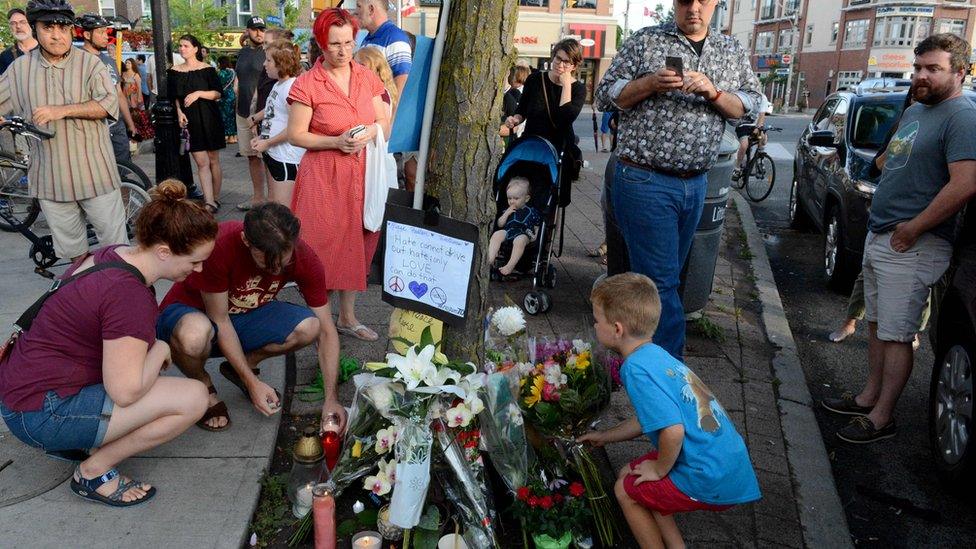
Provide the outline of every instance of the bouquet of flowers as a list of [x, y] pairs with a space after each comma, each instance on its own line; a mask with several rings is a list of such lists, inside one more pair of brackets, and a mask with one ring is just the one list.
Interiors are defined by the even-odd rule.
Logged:
[[579, 482], [568, 483], [563, 480], [556, 480], [547, 486], [540, 482], [536, 482], [529, 485], [519, 487], [516, 492], [516, 500], [512, 508], [523, 524], [523, 536], [528, 529], [532, 532], [535, 547], [568, 547], [569, 538], [575, 535], [588, 537], [589, 533], [585, 529], [591, 518], [591, 514], [584, 498], [586, 488]]
[[600, 479], [599, 470], [587, 448], [575, 441], [575, 437], [585, 431], [588, 425], [609, 403], [611, 390], [610, 377], [604, 365], [594, 361], [591, 345], [581, 339], [551, 339], [543, 338], [530, 347], [534, 366], [521, 372], [519, 400], [526, 421], [539, 432], [550, 437], [550, 442], [559, 449], [580, 475], [586, 488], [598, 535], [605, 546], [612, 546], [616, 535], [617, 525], [607, 490]]
[[505, 373], [495, 373], [488, 375], [485, 390], [487, 405], [479, 418], [483, 440], [494, 466], [510, 491], [514, 494], [517, 488], [525, 484], [530, 460], [529, 448], [526, 437], [523, 415], [518, 403], [518, 370], [511, 370]]
[[485, 327], [485, 345], [487, 362], [486, 369], [489, 373], [509, 370], [518, 364], [527, 362], [529, 348], [524, 315], [519, 307], [513, 305], [500, 308], [490, 314]]

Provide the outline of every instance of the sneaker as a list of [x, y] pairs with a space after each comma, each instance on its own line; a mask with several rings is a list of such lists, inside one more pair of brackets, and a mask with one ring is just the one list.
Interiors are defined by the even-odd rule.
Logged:
[[887, 425], [879, 429], [875, 427], [871, 420], [863, 415], [852, 419], [849, 424], [837, 432], [837, 437], [846, 442], [857, 444], [865, 444], [893, 437], [896, 435], [897, 429], [894, 420], [890, 421]]
[[731, 180], [736, 181], [740, 179], [742, 174], [742, 170], [739, 168], [734, 168], [731, 174]]
[[821, 401], [822, 407], [829, 411], [844, 415], [865, 416], [871, 412], [874, 406], [861, 406], [856, 403], [854, 394], [845, 391], [839, 398], [826, 398]]

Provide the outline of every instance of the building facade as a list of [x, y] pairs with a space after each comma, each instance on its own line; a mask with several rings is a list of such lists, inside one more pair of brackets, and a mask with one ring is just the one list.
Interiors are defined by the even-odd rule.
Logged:
[[[727, 0], [729, 21], [723, 30], [735, 36], [752, 51], [753, 66], [763, 83], [766, 94], [775, 104], [787, 103], [814, 108], [819, 106], [827, 95], [839, 89], [851, 88], [867, 78], [911, 78], [914, 46], [933, 33], [951, 32], [972, 43], [976, 23], [976, 4], [969, 0]], [[791, 91], [787, 99], [787, 83]]]

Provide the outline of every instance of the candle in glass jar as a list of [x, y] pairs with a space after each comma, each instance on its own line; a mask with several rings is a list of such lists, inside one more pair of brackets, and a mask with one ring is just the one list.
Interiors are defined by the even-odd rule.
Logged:
[[321, 437], [326, 464], [330, 471], [333, 469], [338, 459], [341, 448], [341, 435], [339, 432], [339, 419], [337, 415], [333, 413], [328, 415], [322, 426], [322, 433]]
[[313, 484], [309, 483], [299, 488], [296, 494], [296, 500], [293, 506], [293, 513], [296, 518], [301, 518], [305, 516], [312, 507], [313, 503]]
[[370, 531], [365, 531], [359, 533], [354, 536], [352, 544], [353, 549], [380, 549], [382, 541], [382, 537], [378, 532]]
[[332, 493], [327, 486], [319, 484], [313, 490], [313, 503], [314, 545], [315, 549], [335, 549], [337, 540], [336, 535], [335, 512], [335, 501]]

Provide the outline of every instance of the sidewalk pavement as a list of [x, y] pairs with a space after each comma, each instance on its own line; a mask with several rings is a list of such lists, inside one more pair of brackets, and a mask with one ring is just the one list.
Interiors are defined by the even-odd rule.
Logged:
[[[803, 443], [824, 452], [813, 416], [784, 416], [783, 373], [772, 364], [782, 354], [766, 332], [771, 279], [756, 279], [756, 241], [743, 230], [743, 221], [730, 209], [714, 280], [715, 286], [702, 320], [690, 322], [686, 361], [715, 393], [748, 444], [764, 496], [763, 500], [722, 513], [696, 513], [678, 516], [679, 524], [690, 546], [719, 543], [730, 546], [840, 547], [849, 545], [849, 537], [828, 467], [824, 473], [787, 445]], [[62, 546], [107, 547], [134, 543], [155, 547], [240, 547], [250, 534], [247, 526], [259, 494], [259, 481], [273, 451], [279, 417], [260, 418], [238, 392], [217, 374], [214, 378], [220, 393], [227, 401], [234, 425], [228, 432], [211, 434], [194, 427], [174, 441], [147, 455], [123, 462], [121, 470], [157, 484], [159, 493], [153, 503], [128, 510], [111, 509], [75, 499], [64, 482], [54, 485], [52, 475], [66, 477], [71, 471], [20, 445], [0, 426], [0, 465], [16, 448], [15, 464], [0, 472], [0, 507], [0, 525], [4, 546], [58, 547]], [[603, 232], [599, 196], [607, 154], [593, 154], [575, 187], [566, 220], [565, 251], [555, 262], [558, 271], [551, 312], [529, 318], [529, 329], [540, 335], [573, 333], [592, 324], [588, 298], [592, 283], [605, 269], [587, 254], [601, 244]], [[47, 285], [22, 254], [27, 245], [19, 235], [0, 234], [0, 272], [9, 282], [0, 295], [0, 322], [11, 322]], [[230, 206], [246, 199], [251, 191], [245, 162], [230, 147], [221, 154], [225, 177], [222, 203]], [[379, 287], [371, 286], [359, 299], [359, 319], [385, 337], [392, 308], [381, 302]], [[362, 361], [382, 358], [388, 344], [386, 337], [372, 344], [342, 336], [342, 353]], [[492, 285], [491, 305], [502, 306], [507, 297], [519, 304], [531, 284], [527, 281]], [[296, 389], [310, 382], [319, 368], [313, 348], [296, 353]], [[643, 439], [609, 447], [614, 468], [647, 451], [650, 443]], [[617, 391], [602, 428], [633, 415], [623, 391]], [[282, 359], [262, 367], [262, 377], [281, 389], [285, 375]], [[814, 513], [798, 504], [811, 485], [834, 496], [817, 500]], [[29, 499], [11, 504], [10, 487], [27, 483], [33, 488]], [[291, 413], [318, 413], [318, 407], [293, 398]], [[796, 431], [797, 420], [808, 431], [806, 442], [783, 437]], [[351, 401], [353, 386], [346, 382], [339, 391], [342, 402]], [[137, 162], [152, 176], [152, 155], [142, 155]], [[243, 217], [227, 205], [219, 216], [223, 219]], [[815, 516], [828, 517], [830, 529], [816, 523]], [[283, 298], [301, 300], [293, 289], [287, 289]]]

